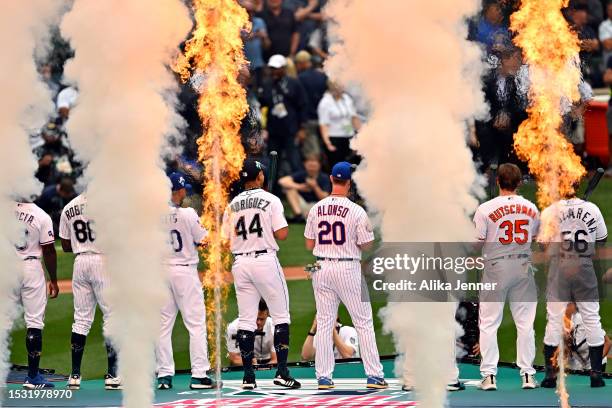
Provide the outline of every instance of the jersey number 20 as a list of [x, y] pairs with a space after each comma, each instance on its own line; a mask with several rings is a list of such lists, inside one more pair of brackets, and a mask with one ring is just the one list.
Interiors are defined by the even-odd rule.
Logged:
[[239, 218], [236, 224], [235, 230], [237, 236], [241, 236], [243, 240], [247, 240], [247, 235], [252, 234], [256, 234], [260, 239], [263, 235], [263, 230], [261, 226], [260, 217], [259, 213], [256, 213], [250, 223], [247, 230], [245, 216]]
[[[318, 243], [322, 245], [328, 245], [330, 244], [341, 245], [345, 243], [346, 239], [345, 225], [341, 221], [337, 221], [331, 224], [326, 221], [321, 221], [318, 225], [319, 230], [318, 237]], [[329, 237], [331, 234], [331, 238]]]

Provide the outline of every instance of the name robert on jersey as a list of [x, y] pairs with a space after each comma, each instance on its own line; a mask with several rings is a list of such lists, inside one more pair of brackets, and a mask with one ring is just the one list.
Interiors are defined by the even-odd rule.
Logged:
[[86, 204], [85, 203], [81, 204], [75, 205], [69, 208], [64, 212], [69, 222], [73, 217], [79, 216], [85, 214], [85, 210]]
[[252, 209], [259, 209], [265, 211], [272, 202], [259, 197], [247, 197], [249, 198], [244, 198], [231, 204], [230, 207], [233, 212], [238, 212], [243, 210]]

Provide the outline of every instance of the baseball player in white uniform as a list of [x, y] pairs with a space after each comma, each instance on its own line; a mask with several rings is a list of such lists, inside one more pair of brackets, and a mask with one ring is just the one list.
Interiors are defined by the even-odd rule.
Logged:
[[[72, 371], [68, 381], [68, 388], [75, 390], [80, 389], [81, 379], [81, 364], [87, 337], [94, 319], [97, 305], [99, 306], [103, 316], [103, 333], [106, 334], [111, 311], [110, 307], [104, 296], [104, 292], [109, 283], [109, 277], [105, 267], [104, 254], [96, 247], [95, 223], [87, 214], [87, 198], [84, 193], [75, 198], [65, 206], [61, 214], [59, 232], [64, 252], [75, 254], [72, 282], [74, 309], [74, 322], [72, 326], [71, 343]], [[106, 338], [108, 370], [105, 376], [105, 389], [110, 390], [121, 389], [121, 380], [117, 373], [117, 354], [110, 341]]]
[[57, 262], [52, 220], [41, 208], [32, 203], [18, 202], [15, 206], [15, 216], [23, 227], [24, 234], [21, 240], [15, 244], [17, 256], [23, 263], [22, 273], [19, 277], [17, 286], [11, 296], [11, 301], [23, 307], [26, 330], [26, 347], [28, 355], [28, 373], [22, 386], [27, 389], [46, 388], [54, 388], [53, 384], [45, 379], [39, 372], [39, 365], [42, 348], [42, 333], [47, 302], [47, 296], [45, 276], [41, 261], [42, 256], [50, 279], [49, 286], [49, 298], [56, 298], [59, 293], [56, 274]]
[[[605, 383], [602, 377], [602, 364], [605, 333], [602, 327], [599, 312], [599, 303], [598, 284], [593, 262], [596, 248], [607, 240], [608, 233], [605, 221], [598, 207], [593, 203], [572, 196], [554, 203], [542, 212], [542, 225], [547, 227], [547, 231], [554, 231], [551, 237], [543, 235], [541, 242], [553, 244], [548, 247], [551, 256], [547, 287], [547, 322], [544, 340], [544, 353], [546, 369], [546, 376], [542, 383], [542, 387], [555, 388], [557, 373], [552, 361], [556, 350], [563, 338], [563, 318], [569, 301], [574, 300], [582, 318], [586, 336], [586, 342], [589, 347], [589, 353], [591, 368], [591, 387], [604, 387]], [[542, 235], [546, 232], [543, 227]]]
[[[263, 299], [259, 303], [257, 319], [256, 321], [257, 327], [255, 334], [253, 364], [277, 364], [277, 357], [274, 348], [274, 324], [272, 318], [269, 317], [269, 311], [267, 305]], [[242, 359], [238, 342], [238, 330], [239, 320], [238, 318], [227, 325], [226, 336], [226, 343], [230, 364], [234, 366], [242, 366]]]
[[312, 273], [313, 286], [317, 312], [317, 335], [315, 339], [315, 366], [319, 389], [329, 389], [334, 387], [332, 376], [335, 364], [333, 344], [330, 340], [334, 330], [340, 301], [345, 305], [357, 332], [365, 371], [367, 376], [367, 387], [380, 389], [388, 387], [379, 358], [374, 331], [371, 304], [362, 298], [367, 294], [362, 293], [361, 252], [371, 247], [374, 240], [373, 229], [365, 210], [348, 198], [351, 182], [352, 165], [347, 162], [338, 162], [332, 169], [331, 179], [332, 185], [332, 194], [320, 201], [309, 211], [305, 230], [306, 246], [316, 256], [321, 268]]
[[246, 159], [240, 174], [246, 190], [234, 197], [224, 215], [223, 226], [224, 235], [229, 238], [234, 260], [232, 267], [238, 307], [239, 319], [237, 336], [244, 368], [243, 389], [252, 389], [256, 387], [255, 373], [252, 365], [258, 305], [261, 297], [265, 300], [274, 324], [274, 345], [278, 361], [274, 384], [284, 387], [296, 389], [301, 387], [300, 383], [291, 377], [287, 364], [289, 345], [289, 327], [290, 321], [288, 291], [282, 268], [275, 253], [279, 250], [276, 240], [285, 240], [288, 235], [288, 225], [283, 213], [283, 207], [279, 198], [262, 189], [264, 181], [263, 165], [256, 160]]
[[537, 236], [539, 225], [539, 212], [536, 205], [516, 193], [522, 177], [520, 169], [516, 165], [507, 163], [499, 166], [497, 180], [500, 193], [499, 196], [480, 205], [474, 216], [477, 239], [483, 243], [483, 255], [485, 259], [483, 282], [497, 283], [496, 288], [493, 292], [481, 292], [479, 318], [481, 361], [480, 369], [482, 378], [479, 388], [483, 390], [497, 390], [496, 378], [499, 353], [497, 341], [497, 331], [502, 321], [505, 300], [509, 298], [510, 308], [517, 331], [517, 364], [520, 369], [523, 389], [532, 389], [538, 387], [534, 376], [535, 340], [534, 323], [537, 305], [537, 295], [531, 260], [531, 245], [533, 238]]
[[178, 311], [180, 311], [184, 323], [189, 333], [190, 341], [190, 358], [192, 375], [190, 385], [190, 389], [208, 389], [216, 387], [216, 382], [207, 376], [207, 372], [210, 368], [207, 349], [206, 315], [203, 291], [197, 269], [199, 260], [198, 247], [207, 235], [206, 229], [201, 225], [199, 217], [193, 208], [180, 208], [187, 194], [186, 177], [180, 173], [172, 173], [170, 177], [172, 188], [172, 202], [166, 222], [171, 246], [166, 262], [168, 267], [170, 296], [168, 302], [163, 308], [161, 314], [161, 330], [156, 352], [157, 356], [157, 373], [158, 389], [172, 389], [172, 379], [175, 373], [172, 344], [172, 332]]

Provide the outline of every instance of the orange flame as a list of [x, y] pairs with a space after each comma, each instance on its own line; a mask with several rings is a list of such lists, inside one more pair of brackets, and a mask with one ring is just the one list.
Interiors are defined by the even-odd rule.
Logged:
[[246, 64], [240, 30], [248, 29], [250, 24], [247, 12], [234, 0], [192, 0], [196, 25], [191, 38], [187, 41], [184, 54], [180, 55], [174, 67], [184, 81], [201, 82], [198, 112], [203, 123], [204, 133], [197, 141], [199, 157], [204, 169], [204, 183], [202, 223], [209, 233], [206, 239], [207, 248], [203, 253], [208, 270], [204, 275], [203, 286], [206, 293], [207, 322], [211, 361], [219, 374], [220, 362], [222, 315], [229, 290], [230, 275], [228, 266], [229, 256], [227, 243], [221, 236], [221, 218], [227, 204], [230, 184], [237, 180], [245, 155], [239, 136], [240, 123], [248, 110], [245, 91], [238, 81], [239, 69]]
[[520, 9], [511, 16], [511, 29], [517, 33], [514, 42], [522, 49], [529, 68], [530, 89], [529, 94], [531, 103], [527, 111], [530, 117], [522, 123], [514, 137], [514, 146], [519, 158], [528, 161], [530, 172], [535, 175], [538, 186], [537, 198], [540, 206], [545, 207], [565, 196], [574, 192], [573, 184], [580, 180], [585, 173], [579, 157], [574, 153], [573, 148], [560, 131], [564, 103], [568, 105], [579, 98], [578, 86], [580, 81], [580, 72], [578, 63], [579, 41], [575, 33], [571, 31], [560, 10], [567, 5], [569, 0], [522, 0]]

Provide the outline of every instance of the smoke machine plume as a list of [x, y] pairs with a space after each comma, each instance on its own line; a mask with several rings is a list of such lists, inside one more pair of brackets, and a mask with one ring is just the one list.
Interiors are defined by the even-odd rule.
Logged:
[[112, 309], [108, 334], [118, 349], [119, 370], [124, 386], [123, 400], [126, 407], [143, 407], [153, 405], [154, 343], [159, 336], [160, 310], [167, 295], [167, 288], [162, 259], [167, 250], [168, 238], [162, 227], [161, 219], [168, 211], [170, 188], [161, 166], [160, 152], [175, 117], [171, 103], [161, 95], [177, 85], [169, 66], [181, 41], [185, 38], [191, 26], [188, 12], [181, 0], [110, 0], [100, 1], [76, 0], [72, 8], [65, 16], [61, 27], [63, 36], [68, 39], [75, 50], [75, 58], [66, 65], [66, 75], [78, 85], [79, 99], [69, 118], [67, 128], [77, 153], [88, 163], [88, 212], [95, 221], [97, 243], [106, 255], [106, 263], [111, 282], [107, 297]]
[[[356, 171], [355, 179], [370, 208], [379, 212], [380, 228], [384, 242], [428, 242], [443, 241], [468, 242], [473, 239], [473, 227], [468, 215], [476, 208], [477, 202], [471, 193], [479, 189], [476, 184], [477, 176], [470, 152], [466, 145], [466, 119], [486, 113], [480, 82], [482, 67], [480, 49], [464, 40], [467, 36], [466, 17], [476, 14], [480, 2], [476, 0], [462, 0], [440, 3], [423, 0], [404, 2], [379, 2], [373, 14], [370, 2], [337, 0], [327, 9], [338, 25], [332, 32], [344, 42], [332, 50], [333, 56], [327, 68], [332, 77], [360, 83], [371, 100], [373, 115], [352, 146], [363, 155], [365, 163]], [[398, 351], [406, 353], [406, 364], [420, 376], [409, 379], [416, 388], [423, 407], [440, 407], [446, 403], [445, 386], [453, 375], [454, 349], [454, 303], [391, 303], [381, 312], [385, 328], [393, 334]], [[427, 40], [423, 42], [423, 33], [427, 33]], [[413, 16], [407, 25], [406, 16]]]

